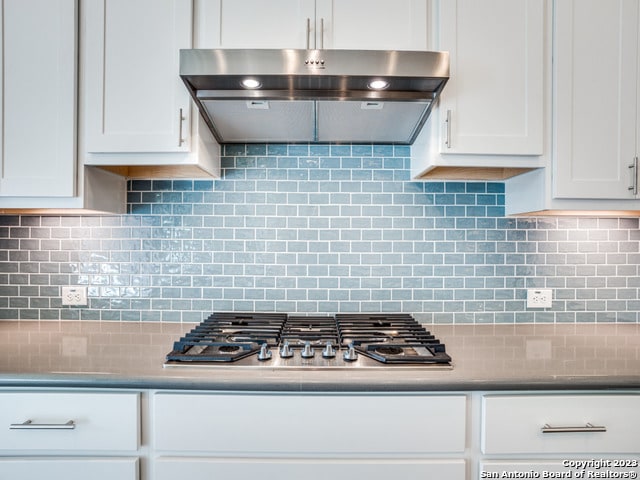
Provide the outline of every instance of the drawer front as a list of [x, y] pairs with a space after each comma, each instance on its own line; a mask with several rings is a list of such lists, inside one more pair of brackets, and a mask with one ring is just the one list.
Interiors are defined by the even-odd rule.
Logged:
[[483, 421], [482, 452], [489, 454], [512, 453], [640, 453], [640, 395], [548, 395], [494, 396], [488, 395], [483, 398]]
[[155, 480], [174, 480], [178, 478], [238, 478], [242, 479], [257, 478], [265, 478], [283, 480], [324, 480], [328, 479], [339, 480], [365, 479], [370, 480], [409, 479], [432, 479], [465, 480], [465, 460], [450, 459], [446, 460], [399, 460], [395, 461], [373, 460], [364, 461], [327, 459], [319, 460], [300, 459], [259, 460], [252, 459], [226, 460], [195, 458], [174, 458], [160, 458], [155, 465]]
[[29, 480], [30, 479], [99, 480], [137, 480], [139, 476], [138, 458], [75, 458], [71, 459], [59, 458], [1, 458], [0, 463], [0, 478]]
[[505, 461], [480, 461], [479, 478], [538, 478], [542, 479], [581, 478], [636, 478], [640, 471], [637, 458], [625, 458], [610, 459], [554, 460]]
[[155, 446], [158, 450], [227, 453], [271, 453], [376, 454], [462, 452], [465, 446], [466, 397], [462, 395], [435, 396], [331, 395], [235, 395], [158, 393], [154, 397], [153, 421]]
[[139, 443], [139, 401], [137, 393], [79, 393], [7, 392], [0, 394], [0, 449], [19, 451], [52, 450], [56, 451], [103, 450], [136, 451]]

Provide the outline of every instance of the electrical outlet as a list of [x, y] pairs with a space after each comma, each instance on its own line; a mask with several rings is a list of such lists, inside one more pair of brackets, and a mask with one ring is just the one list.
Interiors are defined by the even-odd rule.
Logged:
[[548, 308], [552, 307], [552, 289], [527, 289], [527, 308]]
[[87, 287], [83, 286], [77, 287], [62, 287], [62, 306], [83, 306], [87, 305]]

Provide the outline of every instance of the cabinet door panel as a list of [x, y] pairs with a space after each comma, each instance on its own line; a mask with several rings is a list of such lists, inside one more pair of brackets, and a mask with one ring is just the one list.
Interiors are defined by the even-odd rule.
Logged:
[[633, 184], [633, 169], [628, 169], [636, 154], [636, 123], [638, 48], [638, 2], [631, 0], [561, 0], [556, 2], [555, 61], [555, 153], [555, 196], [559, 198], [633, 198], [633, 191], [627, 188]]
[[2, 92], [1, 100], [2, 114], [0, 120], [2, 141], [0, 195], [7, 196], [71, 197], [75, 194], [76, 142], [76, 21], [77, 4], [75, 0], [3, 0], [0, 15], [2, 66], [1, 84]]
[[84, 480], [88, 479], [95, 480], [135, 480], [139, 478], [138, 458], [75, 458], [71, 459], [61, 458], [2, 458], [0, 462], [0, 478], [28, 480], [37, 480], [46, 478], [72, 480]]
[[299, 459], [278, 459], [268, 460], [240, 459], [232, 460], [164, 457], [156, 461], [155, 476], [156, 480], [173, 480], [177, 478], [270, 478], [284, 480], [323, 480], [328, 478], [336, 480], [350, 480], [356, 478], [371, 480], [404, 479], [430, 479], [465, 480], [465, 460], [450, 459], [446, 460], [347, 460], [325, 459], [321, 460]]
[[315, 0], [271, 0], [267, 2], [263, 0], [216, 0], [204, 6], [203, 14], [207, 16], [207, 22], [210, 27], [210, 32], [201, 32], [206, 38], [204, 48], [307, 48], [307, 18], [309, 21], [309, 47], [314, 49], [315, 22]]
[[179, 49], [192, 47], [192, 0], [92, 0], [83, 4], [84, 26], [84, 73], [86, 78], [85, 105], [86, 148], [88, 152], [176, 152], [189, 151], [190, 100], [187, 92], [179, 77]]
[[440, 4], [440, 42], [438, 48], [450, 52], [450, 79], [441, 96], [440, 112], [450, 112], [448, 126], [444, 121], [447, 115], [442, 114], [442, 153], [536, 155], [543, 154], [544, 2], [537, 0], [488, 0], [481, 2], [473, 0], [442, 0]]
[[428, 22], [427, 3], [423, 0], [395, 0], [391, 2], [383, 0], [318, 0], [316, 24], [318, 35], [323, 35], [324, 48], [342, 49], [423, 50], [428, 49]]
[[[215, 453], [269, 453], [284, 454], [288, 453], [359, 454], [376, 454], [380, 455], [436, 452], [463, 452], [465, 447], [466, 396], [462, 395], [429, 396], [323, 395], [208, 395], [167, 393], [154, 395], [154, 444], [159, 451], [203, 451]], [[184, 412], [179, 417], [171, 413], [177, 411]], [[198, 425], [185, 430], [184, 425]]]

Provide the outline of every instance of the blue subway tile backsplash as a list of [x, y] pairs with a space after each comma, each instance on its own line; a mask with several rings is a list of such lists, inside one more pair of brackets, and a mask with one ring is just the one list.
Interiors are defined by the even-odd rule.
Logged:
[[[503, 182], [411, 182], [408, 147], [386, 145], [233, 145], [224, 147], [220, 180], [131, 180], [128, 189], [128, 214], [117, 216], [0, 216], [0, 319], [72, 319], [123, 321], [199, 321], [215, 310], [300, 312], [305, 313], [372, 312], [407, 312], [424, 322], [447, 323], [594, 322], [638, 322], [640, 280], [638, 275], [640, 231], [637, 218], [505, 218]], [[59, 288], [68, 285], [87, 285], [90, 303], [85, 307], [62, 307]], [[553, 308], [540, 310], [526, 310], [526, 288], [553, 288]]]

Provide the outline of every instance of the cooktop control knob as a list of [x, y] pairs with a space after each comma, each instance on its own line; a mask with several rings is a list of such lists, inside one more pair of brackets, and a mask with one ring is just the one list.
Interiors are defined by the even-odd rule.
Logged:
[[322, 352], [322, 357], [325, 358], [333, 358], [337, 355], [331, 341], [330, 340], [326, 342], [326, 345]]
[[290, 348], [289, 343], [285, 341], [280, 350], [280, 357], [283, 358], [289, 358], [293, 357], [294, 354], [292, 349]]
[[303, 349], [301, 353], [302, 358], [313, 358], [315, 354], [315, 353], [314, 349], [310, 347], [310, 342], [306, 341], [304, 345]]
[[258, 360], [263, 361], [270, 360], [272, 357], [272, 352], [270, 351], [267, 343], [263, 343], [258, 354]]
[[354, 344], [350, 344], [348, 348], [344, 353], [343, 358], [344, 360], [349, 362], [356, 361], [358, 357], [358, 354], [355, 349], [353, 345]]

